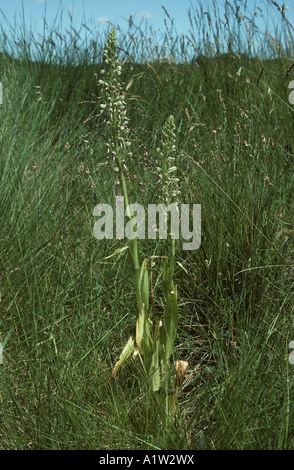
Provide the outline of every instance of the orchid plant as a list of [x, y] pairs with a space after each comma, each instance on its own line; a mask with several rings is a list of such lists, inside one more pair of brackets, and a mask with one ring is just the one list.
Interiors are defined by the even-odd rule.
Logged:
[[[157, 395], [164, 398], [161, 402], [169, 412], [175, 408], [175, 401], [176, 393], [181, 384], [188, 363], [181, 361], [177, 361], [174, 370], [176, 374], [172, 373], [171, 359], [173, 354], [178, 322], [178, 311], [177, 288], [173, 280], [175, 262], [176, 242], [171, 230], [171, 214], [166, 212], [167, 229], [166, 252], [163, 271], [162, 283], [165, 305], [162, 315], [156, 318], [152, 309], [150, 298], [150, 274], [148, 270], [148, 259], [144, 259], [140, 265], [138, 253], [138, 236], [130, 239], [127, 246], [134, 275], [136, 302], [136, 330], [135, 335], [130, 337], [122, 351], [118, 360], [113, 368], [112, 375], [116, 375], [121, 366], [130, 356], [139, 357], [151, 389]], [[126, 179], [126, 175], [128, 162], [132, 157], [130, 133], [128, 125], [127, 110], [125, 95], [120, 78], [122, 68], [118, 60], [116, 35], [115, 28], [111, 28], [105, 47], [103, 59], [104, 66], [98, 83], [101, 87], [102, 95], [101, 111], [104, 116], [106, 125], [105, 139], [108, 150], [108, 155], [117, 174], [127, 209], [126, 215], [129, 221], [134, 218], [134, 210], [129, 200]], [[178, 196], [175, 159], [176, 147], [175, 125], [174, 116], [169, 116], [162, 130], [162, 141], [158, 152], [160, 159], [160, 166], [156, 170], [161, 183], [162, 195], [166, 205], [177, 202]]]

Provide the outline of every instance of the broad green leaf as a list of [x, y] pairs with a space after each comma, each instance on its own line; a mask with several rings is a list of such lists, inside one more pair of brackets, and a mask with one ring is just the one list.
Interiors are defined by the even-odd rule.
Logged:
[[146, 368], [147, 370], [150, 365], [154, 347], [153, 342], [151, 336], [149, 323], [147, 319], [146, 309], [145, 304], [142, 304], [142, 308], [137, 320], [136, 329], [136, 344], [139, 350], [141, 355], [143, 356]]
[[144, 273], [141, 286], [141, 290], [142, 300], [144, 303], [146, 307], [146, 311], [148, 314], [149, 308], [149, 278], [147, 268]]
[[141, 267], [140, 274], [139, 282], [140, 284], [140, 290], [142, 301], [145, 305], [146, 316], [148, 315], [149, 305], [149, 277], [147, 267], [147, 263], [148, 261], [146, 257], [143, 262]]
[[174, 344], [178, 323], [178, 313], [177, 294], [177, 290], [176, 285], [173, 291], [169, 292], [167, 302], [163, 323], [163, 327], [161, 331], [161, 340], [163, 351], [163, 360], [167, 362], [170, 358], [173, 352]]
[[144, 334], [146, 318], [145, 304], [143, 302], [141, 309], [141, 310], [139, 313], [136, 325], [136, 344], [140, 352], [141, 352], [141, 343], [144, 336]]
[[115, 365], [114, 369], [113, 367], [112, 375], [115, 377], [120, 367], [128, 358], [134, 350], [135, 345], [134, 340], [131, 336], [123, 349], [122, 353], [120, 355], [119, 359]]
[[145, 258], [144, 260], [141, 267], [139, 281], [140, 282], [140, 286], [141, 286], [144, 273], [146, 269], [146, 261], [147, 261]]
[[151, 365], [149, 371], [149, 381], [153, 392], [155, 392], [159, 390], [160, 389], [161, 381], [159, 365], [159, 359], [158, 342], [156, 342], [155, 349], [152, 355]]
[[151, 364], [149, 370], [149, 379], [152, 390], [155, 392], [159, 390], [161, 386], [161, 377], [159, 365], [159, 358], [161, 349], [160, 344], [160, 329], [162, 326], [162, 322], [160, 319], [155, 326], [154, 337], [154, 350], [152, 356]]

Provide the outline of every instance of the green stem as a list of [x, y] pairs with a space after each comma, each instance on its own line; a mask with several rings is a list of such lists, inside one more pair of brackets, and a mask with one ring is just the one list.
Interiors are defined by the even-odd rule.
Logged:
[[[115, 147], [115, 155], [116, 163], [118, 167], [119, 171], [119, 176], [125, 203], [125, 205], [127, 208], [127, 216], [130, 221], [134, 216], [133, 208], [129, 204], [127, 189], [122, 161], [120, 155], [119, 149], [117, 127], [116, 122], [116, 118], [114, 118], [113, 125], [113, 139]], [[130, 240], [130, 244], [131, 258], [135, 275], [136, 294], [137, 306], [137, 318], [142, 307], [142, 299], [140, 285], [140, 272], [138, 254], [138, 248], [137, 237]]]

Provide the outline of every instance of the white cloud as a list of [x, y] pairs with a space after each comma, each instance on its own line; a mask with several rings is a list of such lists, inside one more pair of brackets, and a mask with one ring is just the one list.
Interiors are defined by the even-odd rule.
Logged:
[[106, 23], [110, 21], [109, 18], [105, 17], [98, 17], [97, 20], [99, 23]]
[[149, 19], [156, 15], [155, 14], [153, 11], [149, 10], [144, 10], [136, 14], [136, 17], [140, 19]]

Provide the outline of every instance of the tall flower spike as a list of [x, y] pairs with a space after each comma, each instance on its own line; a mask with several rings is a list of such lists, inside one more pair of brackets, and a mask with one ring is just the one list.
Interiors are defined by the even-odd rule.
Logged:
[[169, 204], [171, 202], [176, 202], [177, 196], [179, 192], [177, 188], [177, 184], [179, 180], [176, 176], [177, 168], [175, 164], [176, 141], [175, 128], [175, 123], [174, 118], [171, 114], [167, 120], [164, 126], [162, 131], [163, 139], [161, 146], [158, 150], [160, 159], [161, 167], [157, 168], [163, 190], [163, 194], [165, 199], [166, 204]]
[[102, 100], [100, 107], [105, 116], [105, 120], [107, 124], [107, 132], [108, 136], [106, 144], [108, 148], [108, 152], [113, 158], [117, 165], [125, 164], [125, 158], [130, 153], [129, 148], [131, 144], [129, 137], [129, 133], [127, 113], [125, 99], [125, 94], [122, 89], [120, 78], [122, 68], [118, 61], [117, 48], [117, 44], [115, 28], [112, 28], [110, 32], [105, 46], [103, 58], [104, 68], [101, 72], [102, 77], [98, 82], [102, 87]]

